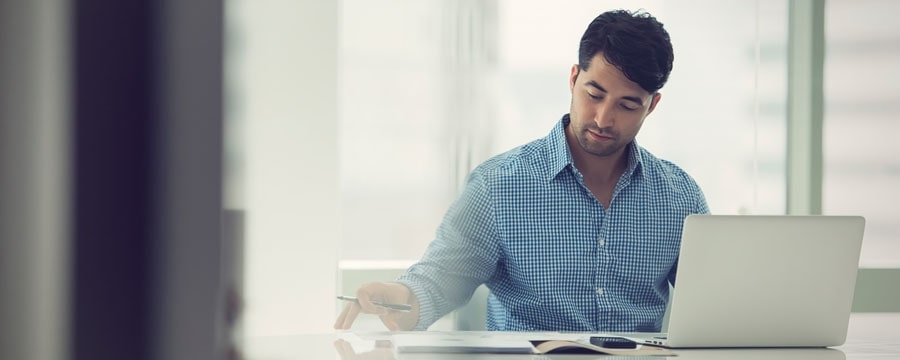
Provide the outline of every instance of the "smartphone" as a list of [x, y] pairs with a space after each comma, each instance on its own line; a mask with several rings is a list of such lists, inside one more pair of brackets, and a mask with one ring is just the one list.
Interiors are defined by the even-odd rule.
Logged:
[[590, 338], [590, 344], [606, 348], [627, 349], [632, 349], [637, 347], [637, 343], [628, 339], [619, 337], [608, 337], [594, 336]]

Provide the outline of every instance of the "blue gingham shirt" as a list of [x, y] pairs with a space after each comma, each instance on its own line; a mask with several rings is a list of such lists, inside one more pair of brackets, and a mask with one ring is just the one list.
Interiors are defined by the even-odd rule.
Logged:
[[586, 187], [580, 172], [575, 168], [565, 134], [569, 119], [566, 114], [547, 136], [489, 159], [472, 171], [462, 194], [447, 212], [424, 256], [397, 279], [412, 290], [420, 304], [419, 330], [425, 329], [440, 318], [468, 301], [476, 287], [484, 283], [489, 289], [486, 329], [513, 331], [659, 331], [669, 295], [669, 283], [674, 281], [684, 217], [692, 214], [709, 212], [703, 193], [693, 179], [676, 165], [656, 157], [634, 142], [627, 147], [628, 165], [615, 187], [610, 207], [604, 208]]

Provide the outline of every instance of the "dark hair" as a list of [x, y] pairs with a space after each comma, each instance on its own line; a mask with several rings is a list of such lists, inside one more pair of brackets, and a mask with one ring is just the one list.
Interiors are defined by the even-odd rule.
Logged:
[[672, 69], [674, 56], [670, 38], [662, 23], [648, 13], [642, 11], [632, 12], [625, 10], [615, 10], [600, 14], [590, 24], [582, 36], [579, 49], [579, 68], [584, 71], [589, 68], [592, 58], [601, 52], [607, 61], [624, 73], [626, 77], [651, 93], [656, 92], [665, 84]]

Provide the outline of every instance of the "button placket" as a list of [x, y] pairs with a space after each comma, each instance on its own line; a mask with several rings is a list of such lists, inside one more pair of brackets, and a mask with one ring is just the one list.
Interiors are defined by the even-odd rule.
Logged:
[[609, 262], [609, 255], [605, 246], [606, 244], [607, 222], [609, 214], [610, 216], [609, 210], [603, 209], [601, 206], [600, 213], [601, 221], [597, 237], [597, 243], [600, 265], [599, 267], [601, 276], [598, 277], [595, 291], [599, 297], [603, 296], [604, 291], [602, 286], [605, 282], [604, 277], [608, 270]]

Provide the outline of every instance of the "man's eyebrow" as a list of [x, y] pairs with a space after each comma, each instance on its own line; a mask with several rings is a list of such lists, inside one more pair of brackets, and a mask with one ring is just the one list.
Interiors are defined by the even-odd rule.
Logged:
[[[586, 84], [590, 86], [594, 87], [601, 91], [605, 93], [609, 92], [594, 80], [589, 80]], [[631, 101], [643, 106], [643, 102], [641, 98], [634, 96], [623, 96], [622, 99]]]

